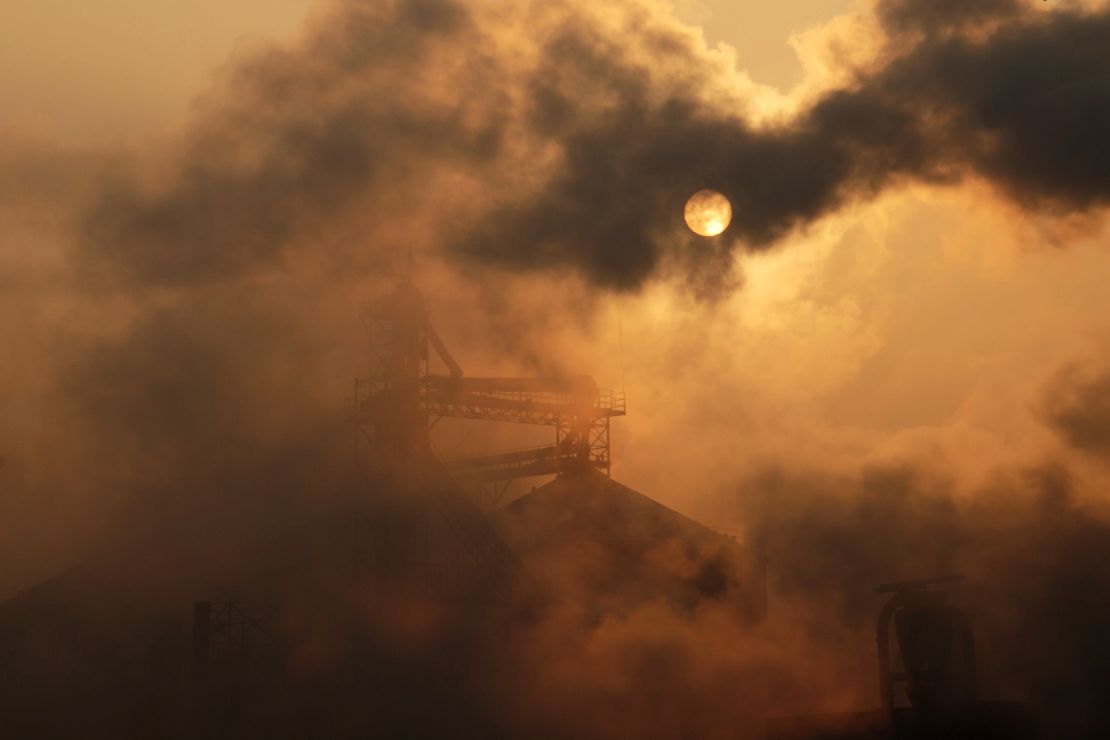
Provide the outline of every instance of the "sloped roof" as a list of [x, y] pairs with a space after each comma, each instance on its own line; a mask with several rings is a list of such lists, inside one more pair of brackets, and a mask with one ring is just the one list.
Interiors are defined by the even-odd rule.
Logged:
[[579, 472], [557, 476], [554, 480], [515, 500], [500, 510], [499, 518], [510, 525], [513, 539], [541, 539], [557, 537], [606, 541], [657, 543], [661, 538], [678, 537], [695, 541], [718, 543], [725, 539], [720, 534], [672, 509], [592, 469], [585, 469]]
[[733, 540], [596, 471], [586, 469], [562, 475], [500, 509], [496, 517], [507, 542], [515, 549], [531, 572], [543, 582], [552, 598], [569, 598], [610, 607], [662, 600], [692, 608], [705, 599], [734, 599], [747, 607], [752, 594], [745, 591], [744, 582], [750, 579], [751, 561], [743, 547]]

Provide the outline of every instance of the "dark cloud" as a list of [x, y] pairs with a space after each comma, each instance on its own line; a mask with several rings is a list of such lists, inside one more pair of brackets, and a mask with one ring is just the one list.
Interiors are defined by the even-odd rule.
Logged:
[[[779, 128], [757, 129], [702, 98], [684, 83], [669, 86], [654, 79], [649, 63], [636, 61], [615, 44], [593, 38], [590, 30], [576, 27], [546, 43], [537, 82], [531, 84], [537, 128], [557, 142], [564, 157], [539, 194], [496, 210], [461, 244], [466, 255], [524, 268], [569, 266], [580, 269], [597, 282], [620, 288], [635, 288], [668, 263], [667, 254], [714, 253], [683, 230], [680, 218], [684, 199], [700, 186], [718, 188], [733, 201], [734, 224], [721, 241], [762, 248], [844, 204], [873, 196], [908, 179], [942, 183], [976, 175], [992, 183], [1000, 193], [1032, 211], [1075, 212], [1103, 206], [1110, 197], [1110, 167], [1100, 140], [1110, 121], [1107, 57], [1101, 51], [1110, 41], [1110, 15], [1061, 12], [1001, 26], [985, 38], [929, 36], [847, 88], [830, 92], [794, 121]], [[944, 10], [917, 2], [883, 6], [882, 11], [919, 24]], [[968, 17], [1015, 11], [1011, 3], [960, 4]], [[697, 63], [671, 52], [656, 60], [660, 65]], [[598, 110], [582, 103], [595, 94], [607, 102]]]
[[927, 33], [964, 27], [985, 21], [1011, 18], [1021, 14], [1025, 6], [1021, 0], [881, 0], [877, 5], [877, 12], [885, 27], [894, 32], [913, 30]]
[[221, 101], [186, 137], [170, 176], [150, 187], [125, 174], [106, 185], [98, 205], [89, 212], [85, 226], [85, 255], [90, 268], [137, 283], [181, 285], [236, 278], [278, 267], [292, 244], [310, 235], [318, 239], [334, 223], [368, 211], [386, 217], [383, 190], [395, 189], [427, 167], [427, 162], [457, 156], [472, 163], [488, 159], [497, 149], [500, 123], [488, 108], [497, 101], [496, 86], [486, 86], [484, 97], [471, 105], [465, 100], [437, 100], [420, 91], [441, 46], [464, 47], [479, 40], [462, 5], [444, 0], [404, 0], [382, 9], [371, 3], [347, 2], [320, 26], [314, 36], [297, 52], [275, 49], [256, 56], [236, 69], [221, 94]]
[[[681, 221], [685, 198], [703, 186], [723, 191], [732, 201], [734, 217], [731, 233], [753, 246], [764, 246], [841, 203], [840, 185], [851, 178], [851, 152], [831, 131], [807, 124], [779, 131], [756, 131], [739, 115], [720, 110], [705, 90], [711, 80], [695, 71], [704, 62], [674, 28], [653, 29], [670, 43], [652, 39], [658, 57], [636, 58], [618, 40], [601, 36], [589, 24], [589, 18], [572, 16], [541, 45], [540, 63], [527, 81], [532, 127], [559, 148], [560, 161], [538, 194], [495, 208], [457, 246], [468, 257], [524, 269], [569, 267], [583, 272], [594, 282], [621, 289], [635, 289], [677, 258], [684, 272], [697, 278], [703, 258], [710, 263], [707, 273], [728, 274], [717, 257], [731, 247], [730, 235], [707, 241], [690, 235]], [[692, 70], [690, 77], [660, 75], [655, 65], [665, 70], [678, 66]]]
[[1047, 421], [1070, 446], [1102, 460], [1110, 460], [1110, 370], [1071, 366], [1060, 372], [1050, 385], [1042, 406], [1043, 413]]
[[[967, 176], [985, 178], [1003, 195], [1031, 211], [1070, 213], [1103, 206], [1110, 197], [1110, 163], [1101, 139], [1110, 124], [1109, 12], [1057, 11], [1026, 15], [1015, 2], [934, 3], [886, 1], [877, 9], [889, 28], [964, 25], [986, 17], [1004, 20], [981, 34], [929, 34], [901, 44], [847, 88], [831, 91], [789, 123], [755, 128], [720, 91], [727, 76], [679, 25], [646, 7], [618, 5], [610, 19], [571, 2], [528, 5], [490, 15], [444, 0], [403, 0], [385, 8], [346, 2], [299, 50], [264, 53], [238, 70], [224, 101], [198, 123], [170, 177], [150, 189], [127, 179], [108, 189], [87, 220], [85, 253], [90, 263], [148, 282], [182, 284], [274, 269], [295, 245], [319, 246], [338, 223], [356, 224], [369, 237], [404, 210], [425, 213], [432, 233], [425, 248], [481, 265], [579, 272], [595, 284], [628, 291], [667, 271], [685, 274], [695, 283], [727, 289], [727, 255], [734, 247], [764, 248], [828, 213], [910, 180], [953, 182]], [[724, 191], [734, 205], [734, 222], [727, 234], [709, 241], [692, 237], [681, 221], [687, 195], [706, 186]]]
[[982, 42], [958, 39], [926, 43], [879, 74], [856, 94], [862, 99], [879, 100], [884, 107], [905, 110], [931, 126], [929, 140], [934, 160], [985, 178], [1013, 200], [1033, 210], [1076, 212], [1105, 205], [1110, 195], [1109, 154], [1097, 143], [1110, 120], [1110, 91], [1107, 59], [1100, 51], [1110, 39], [1110, 12], [1088, 15], [1059, 12], [1040, 21], [1004, 27]]

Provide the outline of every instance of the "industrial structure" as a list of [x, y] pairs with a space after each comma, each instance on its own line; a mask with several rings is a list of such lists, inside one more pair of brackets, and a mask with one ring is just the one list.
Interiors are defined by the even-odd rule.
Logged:
[[966, 614], [950, 602], [945, 587], [965, 580], [959, 575], [879, 585], [875, 592], [889, 596], [879, 613], [876, 629], [880, 709], [848, 713], [806, 715], [773, 719], [768, 722], [767, 740], [1031, 740], [1037, 736], [1037, 724], [1027, 704], [979, 699], [973, 632]]
[[[765, 615], [762, 563], [738, 543], [611, 479], [611, 420], [626, 414], [624, 393], [600, 389], [592, 377], [581, 375], [550, 377], [476, 377], [466, 375], [431, 321], [426, 300], [412, 283], [404, 279], [361, 312], [370, 344], [369, 378], [358, 382], [350, 413], [355, 425], [359, 469], [365, 469], [369, 485], [396, 492], [408, 489], [396, 506], [402, 508], [424, 505], [447, 515], [449, 536], [439, 543], [428, 541], [428, 527], [401, 537], [413, 545], [413, 560], [435, 566], [427, 579], [442, 582], [441, 573], [452, 570], [452, 558], [470, 556], [469, 565], [519, 589], [522, 579], [553, 583], [575, 570], [571, 563], [589, 562], [588, 570], [574, 575], [573, 596], [561, 585], [546, 590], [567, 598], [664, 598], [678, 605], [694, 604], [706, 597], [726, 599], [752, 620]], [[548, 444], [444, 461], [436, 456], [430, 432], [445, 418], [546, 427], [554, 432]], [[500, 505], [512, 480], [553, 474], [556, 478], [505, 506]], [[479, 520], [450, 492], [469, 488], [480, 492], [485, 508], [498, 511]], [[664, 567], [646, 567], [654, 550], [670, 543], [680, 543], [681, 560]], [[390, 525], [379, 518], [360, 516], [372, 528], [367, 537], [379, 550], [390, 538]], [[603, 573], [610, 579], [604, 595], [591, 590]], [[466, 543], [464, 552], [452, 554], [451, 541]], [[509, 575], [524, 565], [530, 579]], [[394, 563], [391, 573], [411, 571]]]
[[[610, 474], [610, 420], [625, 413], [623, 394], [601, 391], [588, 375], [547, 378], [466, 376], [431, 322], [427, 301], [410, 280], [402, 278], [360, 312], [369, 343], [368, 376], [356, 381], [348, 415], [354, 426], [357, 482], [355, 496], [356, 564], [376, 582], [411, 588], [416, 586], [439, 595], [464, 594], [501, 602], [521, 599], [522, 580], [519, 560], [481, 509], [458, 494], [465, 489], [477, 491], [486, 510], [498, 505], [512, 479], [588, 469]], [[552, 444], [444, 462], [435, 452], [430, 433], [445, 418], [492, 421], [548, 427], [554, 431]], [[438, 360], [443, 372], [433, 372], [433, 360]]]
[[[359, 444], [367, 448], [371, 465], [393, 467], [432, 456], [429, 432], [444, 418], [479, 420], [551, 427], [555, 432], [552, 444], [445, 462], [446, 468], [456, 478], [466, 482], [491, 484], [500, 491], [513, 479], [566, 472], [578, 468], [591, 468], [610, 475], [610, 419], [625, 415], [625, 400], [622, 392], [600, 390], [592, 378], [584, 375], [556, 377], [467, 377], [431, 323], [425, 299], [412, 283], [402, 279], [390, 293], [374, 301], [361, 315], [370, 337], [369, 378], [357, 382], [351, 416], [356, 423]], [[446, 370], [446, 374], [431, 373], [429, 364], [434, 352]]]

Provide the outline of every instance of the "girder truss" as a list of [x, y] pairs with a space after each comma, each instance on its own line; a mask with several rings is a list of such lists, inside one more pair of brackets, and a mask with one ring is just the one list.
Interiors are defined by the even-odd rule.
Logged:
[[[352, 414], [380, 455], [399, 455], [403, 450], [431, 448], [428, 432], [442, 417], [555, 427], [555, 445], [452, 461], [447, 466], [457, 475], [480, 481], [498, 481], [561, 472], [575, 465], [586, 465], [610, 474], [610, 419], [626, 414], [624, 393], [600, 390], [589, 376], [567, 376], [540, 378], [466, 377], [429, 321], [423, 298], [411, 285], [401, 284], [395, 293], [362, 313], [371, 337], [370, 375], [366, 383], [357, 384]], [[429, 372], [430, 348], [443, 362], [450, 375], [434, 375]]]

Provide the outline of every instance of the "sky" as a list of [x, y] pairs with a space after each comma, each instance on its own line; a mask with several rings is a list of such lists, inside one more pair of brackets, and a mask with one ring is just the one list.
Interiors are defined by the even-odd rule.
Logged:
[[4, 91], [1, 109], [4, 123], [39, 127], [77, 141], [118, 143], [145, 137], [155, 137], [181, 123], [196, 97], [204, 92], [213, 73], [232, 62], [238, 52], [252, 44], [292, 36], [314, 4], [306, 0], [280, 0], [264, 3], [238, 3], [202, 2], [187, 4], [114, 0], [94, 5], [61, 1], [33, 2], [5, 0], [2, 7], [6, 20], [2, 78]]
[[[0, 0], [0, 333], [8, 350], [0, 371], [0, 596], [16, 592], [140, 531], [176, 531], [209, 516], [230, 532], [261, 519], [273, 525], [326, 503], [347, 451], [342, 404], [364, 360], [357, 308], [412, 256], [440, 333], [468, 374], [588, 373], [627, 392], [629, 415], [613, 423], [613, 478], [706, 523], [738, 530], [778, 554], [780, 603], [800, 604], [808, 587], [835, 603], [834, 588], [862, 588], [955, 566], [999, 575], [998, 603], [1061, 574], [1089, 576], [1064, 534], [1104, 531], [1110, 442], [1110, 270], [1107, 49], [1110, 15], [1102, 2], [888, 0], [528, 2], [242, 0], [238, 2]], [[684, 199], [702, 188], [720, 189], [733, 203], [734, 223], [720, 238], [696, 238], [681, 224]], [[1014, 624], [1069, 632], [1069, 622], [1017, 608]], [[1027, 534], [1048, 552], [1042, 561], [997, 555]], [[436, 441], [449, 454], [474, 442], [459, 429]], [[871, 612], [848, 604], [841, 626], [859, 627]], [[691, 644], [698, 624], [667, 619]], [[636, 631], [654, 619], [640, 615], [612, 629]], [[820, 566], [796, 555], [822, 542]], [[970, 543], [949, 552], [937, 541]]]
[[[24, 125], [44, 129], [77, 141], [122, 143], [137, 138], [156, 137], [181, 124], [196, 98], [206, 92], [212, 75], [254, 45], [295, 37], [305, 19], [322, 4], [317, 0], [237, 0], [233, 2], [202, 0], [187, 5], [136, 0], [109, 0], [93, 5], [53, 0], [6, 0], [0, 5], [6, 18], [5, 44], [0, 51], [0, 114], [6, 125]], [[802, 69], [788, 43], [789, 36], [851, 9], [850, 0], [815, 0], [784, 5], [688, 0], [675, 6], [679, 16], [703, 27], [710, 43], [727, 43], [736, 50], [738, 65], [761, 82], [785, 89], [799, 81]]]

